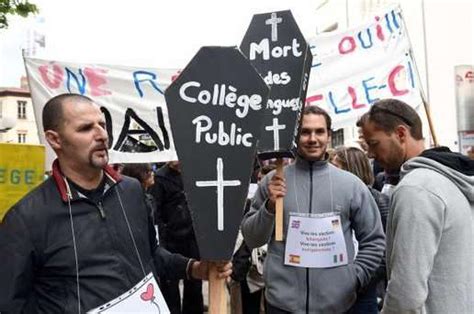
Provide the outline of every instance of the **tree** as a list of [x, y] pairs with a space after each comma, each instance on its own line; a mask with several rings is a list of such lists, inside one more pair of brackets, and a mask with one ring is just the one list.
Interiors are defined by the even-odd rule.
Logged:
[[18, 15], [23, 17], [27, 17], [30, 14], [38, 13], [38, 9], [36, 5], [31, 3], [27, 0], [0, 0], [0, 29], [4, 29], [8, 27], [8, 15]]

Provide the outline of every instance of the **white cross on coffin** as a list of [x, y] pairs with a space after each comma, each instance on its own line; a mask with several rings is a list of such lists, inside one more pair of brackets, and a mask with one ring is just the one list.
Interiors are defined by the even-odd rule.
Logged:
[[274, 42], [278, 40], [278, 36], [277, 25], [278, 24], [282, 22], [282, 18], [277, 18], [277, 17], [276, 13], [272, 13], [270, 19], [265, 20], [265, 24], [267, 25], [271, 25], [271, 40]]
[[284, 125], [279, 125], [278, 122], [278, 118], [273, 118], [273, 124], [268, 126], [265, 126], [265, 130], [268, 131], [273, 131], [274, 145], [274, 150], [279, 150], [280, 146], [279, 139], [279, 130], [283, 130], [287, 127]]
[[205, 181], [196, 181], [196, 187], [217, 187], [217, 218], [218, 222], [217, 224], [219, 232], [224, 230], [224, 187], [233, 186], [237, 186], [241, 185], [240, 180], [224, 180], [223, 175], [223, 163], [222, 158], [217, 158], [217, 180]]

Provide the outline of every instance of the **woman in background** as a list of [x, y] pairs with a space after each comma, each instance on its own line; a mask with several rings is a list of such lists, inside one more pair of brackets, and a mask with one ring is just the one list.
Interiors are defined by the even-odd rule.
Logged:
[[121, 174], [135, 178], [140, 182], [142, 186], [145, 191], [154, 184], [154, 176], [152, 170], [151, 165], [146, 163], [134, 163], [130, 164], [124, 164], [121, 170]]
[[151, 165], [147, 163], [137, 163], [133, 164], [127, 164], [123, 165], [120, 174], [135, 178], [140, 182], [142, 187], [144, 191], [144, 199], [150, 215], [155, 226], [156, 231], [156, 235], [159, 245], [158, 225], [154, 215], [156, 205], [155, 200], [152, 195], [148, 193], [148, 189], [154, 184], [154, 176]]
[[[337, 167], [350, 172], [360, 178], [368, 187], [377, 204], [380, 214], [384, 231], [386, 230], [386, 222], [390, 205], [390, 200], [388, 196], [371, 187], [374, 181], [374, 176], [367, 155], [361, 150], [355, 147], [339, 147], [335, 149], [334, 154], [330, 162]], [[351, 314], [360, 313], [378, 313], [379, 308], [383, 303], [383, 298], [385, 291], [386, 282], [385, 259], [383, 259], [382, 263], [374, 277], [366, 288], [362, 291], [358, 293], [357, 300], [350, 312]], [[380, 298], [379, 303], [376, 297]]]
[[387, 196], [382, 194], [372, 187], [374, 180], [374, 176], [367, 156], [361, 149], [354, 147], [339, 147], [335, 149], [333, 158], [330, 161], [332, 164], [339, 168], [350, 172], [358, 177], [367, 185], [379, 208], [382, 220], [382, 224], [385, 232], [386, 223], [390, 204], [389, 205], [390, 200]]

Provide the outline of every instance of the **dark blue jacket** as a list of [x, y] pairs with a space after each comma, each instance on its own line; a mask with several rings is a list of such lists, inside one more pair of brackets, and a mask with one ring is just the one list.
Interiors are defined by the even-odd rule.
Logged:
[[[53, 176], [36, 188], [11, 208], [0, 225], [0, 258], [2, 265], [0, 269], [0, 313], [77, 313], [78, 305], [76, 271], [76, 264], [71, 225], [73, 225], [77, 251], [79, 270], [81, 312], [85, 312], [117, 297], [138, 283], [144, 276], [132, 239], [132, 233], [146, 273], [153, 272], [156, 278], [165, 277], [173, 279], [185, 278], [188, 259], [176, 254], [172, 254], [157, 246], [154, 228], [145, 205], [141, 186], [136, 180], [126, 177], [121, 178], [108, 167], [104, 169], [106, 180], [104, 193], [97, 204], [93, 202], [71, 187], [64, 178], [56, 161], [53, 170]], [[70, 199], [73, 224], [70, 220], [68, 194]], [[124, 218], [128, 217], [131, 233]]]

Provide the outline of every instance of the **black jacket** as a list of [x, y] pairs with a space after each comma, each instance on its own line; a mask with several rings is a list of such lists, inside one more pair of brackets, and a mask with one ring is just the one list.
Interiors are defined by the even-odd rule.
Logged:
[[469, 176], [474, 176], [474, 161], [468, 157], [456, 152], [451, 152], [449, 148], [441, 146], [423, 151], [420, 157], [424, 157], [429, 158], [438, 162], [459, 172]]
[[146, 273], [153, 272], [158, 281], [160, 276], [175, 279], [185, 277], [188, 260], [180, 255], [172, 254], [156, 246], [155, 231], [144, 202], [143, 192], [137, 180], [126, 177], [121, 178], [108, 167], [104, 169], [106, 180], [105, 191], [97, 205], [75, 190], [67, 192], [71, 185], [67, 184], [55, 162], [52, 176], [11, 208], [0, 225], [0, 259], [2, 263], [0, 270], [0, 313], [77, 313], [77, 293], [76, 266], [67, 194], [71, 195], [71, 207], [79, 268], [81, 312], [85, 312], [117, 297], [135, 285], [144, 277], [126, 221], [124, 211], [129, 222]]
[[161, 243], [166, 247], [173, 247], [183, 242], [195, 239], [191, 215], [184, 192], [181, 174], [167, 165], [159, 169], [155, 177], [155, 184], [150, 188], [150, 193], [154, 198], [156, 202], [155, 223], [159, 225], [160, 239]]

